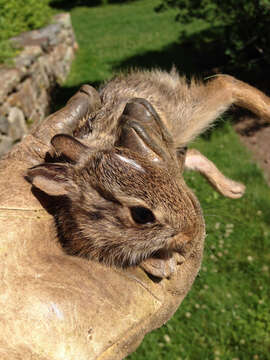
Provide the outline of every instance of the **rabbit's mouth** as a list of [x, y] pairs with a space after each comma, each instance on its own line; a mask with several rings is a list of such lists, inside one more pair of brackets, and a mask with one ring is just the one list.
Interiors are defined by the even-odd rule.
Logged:
[[166, 247], [163, 248], [151, 254], [150, 257], [143, 261], [140, 265], [147, 273], [161, 279], [164, 278], [170, 278], [173, 274], [177, 272], [178, 266], [184, 263], [188, 260], [194, 249], [194, 246], [198, 238], [204, 238], [204, 226], [200, 226], [196, 227], [193, 227], [192, 232], [188, 231], [175, 234], [167, 241]]
[[178, 251], [173, 249], [173, 250], [162, 249], [160, 250], [155, 252], [149, 257], [152, 258], [162, 260], [167, 260], [173, 257], [175, 257], [175, 258], [179, 264], [184, 262], [185, 261], [185, 257]]
[[149, 258], [143, 261], [139, 266], [148, 274], [157, 278], [168, 278], [172, 276], [176, 271], [178, 266], [182, 264], [186, 261], [185, 257], [178, 252], [165, 250], [163, 249], [155, 253]]

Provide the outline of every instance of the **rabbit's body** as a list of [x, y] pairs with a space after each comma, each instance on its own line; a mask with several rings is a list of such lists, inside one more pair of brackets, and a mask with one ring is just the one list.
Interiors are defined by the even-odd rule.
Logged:
[[[170, 133], [164, 126], [167, 118], [170, 125], [181, 118], [174, 119], [174, 114], [180, 109], [179, 98], [176, 93], [177, 88], [183, 88], [183, 94], [179, 96], [184, 99], [188, 87], [175, 72], [171, 74], [158, 72], [134, 72], [125, 77], [118, 77], [107, 84], [101, 92], [101, 107], [77, 133], [89, 145], [87, 149], [79, 145], [75, 164], [46, 164], [50, 180], [56, 174], [58, 183], [62, 176], [64, 181], [63, 185], [69, 188], [68, 194], [62, 192], [56, 195], [65, 195], [58, 201], [56, 220], [61, 240], [68, 253], [91, 258], [113, 265], [121, 266], [138, 265], [144, 260], [152, 256], [170, 257], [173, 251], [180, 253], [182, 259], [192, 250], [195, 243], [204, 233], [204, 223], [199, 203], [191, 191], [187, 188], [181, 175], [183, 168], [184, 156], [177, 158], [176, 149]], [[121, 135], [122, 128], [135, 129], [128, 123], [130, 119], [140, 126], [142, 131], [151, 140], [143, 149], [140, 144], [141, 139], [137, 133], [135, 141], [140, 145], [128, 144], [132, 134]], [[131, 98], [144, 98], [156, 107], [158, 115], [147, 101], [143, 104], [135, 100], [135, 107], [130, 110], [124, 110]], [[76, 147], [70, 137], [66, 145], [54, 143], [59, 153], [69, 156], [65, 149]], [[32, 169], [36, 177], [43, 176], [44, 167]], [[154, 142], [157, 150], [151, 148]], [[142, 122], [143, 113], [147, 116]], [[170, 116], [165, 118], [167, 111]], [[162, 122], [161, 126], [155, 121]], [[39, 186], [35, 180], [34, 185]]]
[[[33, 185], [52, 196], [57, 196], [55, 215], [61, 241], [68, 253], [86, 257], [121, 267], [139, 264], [146, 259], [155, 258], [151, 264], [154, 273], [159, 275], [157, 261], [170, 261], [174, 252], [181, 256], [182, 260], [191, 255], [197, 244], [201, 243], [204, 236], [204, 222], [200, 206], [194, 195], [184, 182], [182, 174], [185, 162], [184, 147], [195, 137], [207, 127], [235, 101], [261, 115], [269, 114], [268, 105], [269, 99], [257, 90], [229, 76], [221, 76], [205, 84], [193, 81], [189, 84], [174, 70], [170, 73], [159, 71], [137, 71], [124, 76], [120, 76], [111, 81], [101, 90], [99, 109], [90, 115], [88, 121], [76, 131], [76, 136], [83, 140], [84, 144], [69, 136], [59, 135], [52, 139], [52, 143], [58, 155], [62, 155], [68, 159], [68, 163], [46, 164], [30, 169], [28, 176]], [[212, 167], [208, 167], [215, 185], [218, 181]], [[260, 100], [254, 105], [252, 100], [254, 95]], [[243, 193], [243, 187], [240, 187], [240, 197]], [[165, 274], [170, 274], [172, 269]]]
[[[93, 128], [92, 137], [89, 133], [89, 129], [82, 130], [81, 134], [85, 132], [90, 142], [100, 139], [112, 146], [115, 141], [119, 119], [127, 102], [133, 98], [142, 98], [147, 100], [155, 109], [161, 118], [168, 131], [173, 135], [173, 139], [176, 147], [180, 147], [187, 144], [202, 131], [209, 126], [209, 116], [217, 118], [220, 112], [223, 112], [229, 106], [226, 105], [219, 109], [219, 113], [210, 114], [209, 103], [204, 101], [209, 89], [201, 82], [193, 80], [189, 83], [184, 76], [182, 78], [174, 68], [170, 73], [158, 70], [148, 71], [137, 71], [124, 75], [119, 76], [110, 81], [102, 88], [100, 94], [102, 106], [93, 117]], [[208, 112], [207, 116], [207, 120], [203, 120], [204, 112]], [[197, 121], [195, 133], [192, 125]]]

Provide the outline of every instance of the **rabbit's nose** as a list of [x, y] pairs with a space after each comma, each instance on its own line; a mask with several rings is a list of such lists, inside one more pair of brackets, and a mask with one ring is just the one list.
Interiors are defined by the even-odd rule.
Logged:
[[182, 253], [182, 252], [185, 247], [185, 245], [189, 243], [192, 239], [192, 238], [191, 234], [181, 232], [176, 235], [175, 235], [170, 239], [169, 248], [170, 249], [177, 252]]

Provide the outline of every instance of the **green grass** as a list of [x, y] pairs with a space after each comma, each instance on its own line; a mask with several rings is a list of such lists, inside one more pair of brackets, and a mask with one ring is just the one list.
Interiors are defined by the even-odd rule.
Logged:
[[160, 49], [168, 44], [177, 40], [177, 25], [174, 21], [175, 10], [159, 15], [154, 13], [152, 8], [160, 2], [151, 0], [134, 2], [127, 5], [111, 5], [93, 8], [82, 7], [73, 9], [72, 14], [72, 22], [76, 31], [76, 35], [80, 48], [79, 53], [74, 63], [67, 85], [83, 82], [99, 83], [112, 76], [114, 69], [119, 67], [121, 63], [132, 57]]
[[[95, 7], [75, 7], [71, 9], [72, 21], [79, 46], [79, 50], [73, 63], [70, 75], [60, 92], [55, 95], [55, 108], [63, 104], [78, 88], [82, 83], [90, 83], [97, 86], [120, 71], [136, 67], [150, 68], [154, 66], [169, 70], [174, 64], [185, 73], [190, 73], [199, 68], [198, 61], [198, 54], [194, 50], [184, 46], [180, 48], [177, 43], [180, 26], [174, 19], [177, 12], [173, 9], [160, 13], [154, 12], [154, 8], [159, 5], [160, 0], [141, 0], [128, 3]], [[201, 21], [191, 26], [185, 27], [190, 35], [205, 27]]]
[[[204, 259], [201, 271], [191, 291], [173, 318], [160, 329], [149, 334], [135, 353], [128, 358], [133, 360], [146, 359], [195, 360], [270, 359], [270, 193], [261, 172], [252, 161], [229, 124], [222, 125], [196, 142], [194, 146], [215, 162], [226, 175], [236, 180], [243, 181], [247, 186], [246, 194], [242, 199], [236, 200], [225, 199], [215, 192], [197, 173], [187, 173], [186, 178], [189, 185], [193, 188], [202, 204], [207, 226], [207, 234]], [[158, 14], [152, 11], [160, 0], [149, 0], [99, 7], [78, 7], [71, 10], [72, 19], [80, 49], [73, 64], [71, 73], [57, 100], [62, 102], [74, 93], [82, 83], [100, 84], [121, 69], [131, 66], [139, 66], [150, 67], [155, 65], [167, 69], [175, 63], [180, 70], [190, 73], [196, 73], [202, 70], [203, 61], [199, 63], [192, 49], [180, 47], [177, 43], [179, 25], [174, 22], [174, 10]], [[186, 30], [191, 35], [203, 28], [203, 24], [195, 23]]]

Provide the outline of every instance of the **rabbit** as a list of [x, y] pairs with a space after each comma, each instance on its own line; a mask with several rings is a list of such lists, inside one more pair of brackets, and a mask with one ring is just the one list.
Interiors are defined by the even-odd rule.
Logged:
[[[200, 205], [194, 194], [186, 185], [183, 178], [183, 172], [188, 163], [194, 168], [194, 152], [187, 151], [187, 145], [198, 135], [208, 128], [214, 120], [234, 103], [247, 108], [269, 120], [269, 98], [254, 88], [229, 76], [219, 76], [205, 83], [192, 80], [190, 83], [173, 69], [170, 73], [158, 70], [146, 71], [134, 71], [126, 75], [120, 75], [106, 84], [100, 91], [100, 107], [80, 124], [73, 137], [65, 134], [56, 135], [51, 142], [57, 162], [47, 162], [29, 169], [26, 177], [35, 188], [55, 199], [55, 219], [61, 244], [68, 254], [84, 257], [104, 263], [109, 266], [124, 267], [141, 265], [149, 274], [162, 278], [172, 276], [177, 265], [192, 255], [192, 251], [205, 235], [204, 219]], [[236, 198], [244, 194], [244, 186], [234, 183], [228, 184], [236, 190]]]

